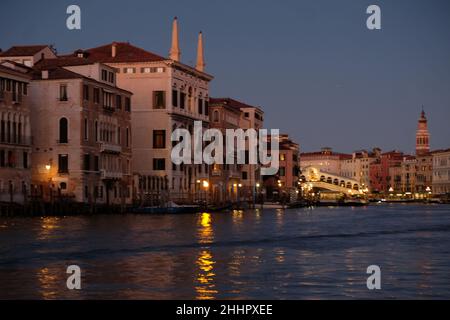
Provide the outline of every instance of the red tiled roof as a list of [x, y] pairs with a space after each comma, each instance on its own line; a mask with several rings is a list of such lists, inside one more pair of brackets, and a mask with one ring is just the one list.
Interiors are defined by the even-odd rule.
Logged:
[[30, 45], [28, 46], [14, 46], [5, 51], [0, 53], [0, 56], [6, 57], [13, 56], [30, 56], [34, 55], [38, 52], [46, 47], [49, 47], [46, 45]]
[[0, 71], [3, 72], [21, 77], [30, 78], [30, 76], [26, 73], [28, 72], [27, 69], [23, 69], [24, 71], [11, 68], [2, 64], [0, 64]]
[[[149, 62], [167, 60], [167, 59], [163, 57], [145, 50], [141, 48], [134, 46], [126, 42], [115, 42], [109, 44], [85, 50], [88, 54], [88, 58], [95, 61], [106, 63], [136, 62]], [[112, 58], [112, 47], [114, 43], [116, 46], [116, 56]]]
[[252, 106], [236, 100], [235, 99], [227, 98], [210, 98], [209, 103], [212, 104], [225, 104], [229, 106], [241, 109], [242, 108], [258, 108], [259, 110], [259, 107]]
[[46, 80], [67, 79], [80, 79], [84, 78], [84, 76], [80, 74], [70, 71], [61, 67], [54, 67], [46, 70], [47, 72], [48, 70], [48, 79], [42, 79], [42, 71], [38, 70], [36, 70], [32, 73], [34, 81], [35, 80]]
[[73, 56], [59, 56], [58, 58], [48, 59], [43, 59], [38, 62], [34, 65], [34, 68], [42, 70], [47, 69], [66, 66], [73, 66], [86, 65], [96, 63], [96, 62], [88, 58], [84, 58]]

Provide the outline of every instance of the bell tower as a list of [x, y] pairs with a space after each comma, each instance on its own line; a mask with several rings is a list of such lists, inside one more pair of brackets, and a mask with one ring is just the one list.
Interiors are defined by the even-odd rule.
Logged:
[[422, 107], [422, 110], [421, 115], [418, 122], [418, 126], [416, 134], [416, 155], [420, 156], [429, 153], [430, 149], [429, 143], [430, 135], [428, 129], [427, 123], [427, 119], [425, 113], [425, 112]]

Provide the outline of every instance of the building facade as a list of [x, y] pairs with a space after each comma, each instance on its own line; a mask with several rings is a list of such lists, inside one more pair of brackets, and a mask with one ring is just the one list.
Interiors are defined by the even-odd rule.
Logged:
[[[222, 106], [230, 109], [234, 109], [241, 114], [237, 126], [245, 131], [249, 129], [254, 129], [258, 134], [259, 130], [263, 128], [264, 114], [260, 107], [250, 105], [246, 103], [230, 98], [215, 98], [210, 100], [212, 104]], [[238, 191], [240, 199], [251, 200], [253, 199], [256, 186], [262, 184], [260, 169], [261, 169], [259, 164], [250, 164], [248, 160], [249, 156], [248, 143], [246, 143], [246, 150], [245, 163], [240, 166], [240, 184], [238, 184], [239, 189]], [[219, 114], [216, 111], [216, 114], [212, 114], [211, 118], [213, 122]]]
[[365, 150], [357, 151], [352, 154], [350, 158], [344, 157], [341, 161], [340, 176], [355, 180], [359, 182], [362, 187], [370, 190], [370, 165], [376, 161], [380, 158], [381, 150], [375, 147], [371, 153]]
[[[238, 194], [239, 190], [242, 186], [241, 182], [242, 168], [243, 164], [238, 164], [236, 155], [234, 155], [234, 164], [227, 164], [224, 160], [224, 164], [216, 164], [212, 165], [210, 173], [211, 189], [213, 202], [217, 203], [238, 201]], [[220, 130], [225, 137], [227, 129], [234, 130], [239, 129], [239, 126], [242, 113], [240, 109], [226, 103], [224, 100], [211, 98], [209, 106], [210, 108], [210, 128]], [[228, 151], [225, 144], [224, 151], [224, 159]], [[234, 150], [230, 150], [230, 152], [234, 152]]]
[[402, 152], [398, 151], [392, 151], [381, 154], [379, 159], [374, 162], [370, 164], [369, 168], [370, 180], [371, 191], [374, 193], [386, 193], [390, 192], [390, 189], [396, 186], [400, 191], [401, 187], [401, 165], [404, 156]]
[[450, 149], [445, 150], [439, 150], [433, 152], [433, 171], [432, 194], [440, 196], [450, 196]]
[[117, 82], [120, 87], [133, 92], [132, 122], [133, 126], [133, 172], [135, 176], [135, 190], [138, 198], [142, 200], [149, 195], [156, 194], [160, 196], [164, 195], [175, 201], [194, 201], [199, 194], [201, 185], [206, 187], [209, 183], [197, 181], [207, 181], [209, 174], [209, 166], [205, 164], [186, 164], [176, 165], [172, 163], [171, 152], [174, 145], [171, 141], [171, 135], [174, 130], [179, 128], [188, 130], [193, 133], [194, 121], [201, 121], [203, 125], [203, 130], [209, 128], [209, 83], [214, 77], [204, 72], [203, 49], [202, 34], [199, 35], [197, 64], [195, 68], [179, 62], [181, 54], [178, 44], [178, 27], [176, 18], [173, 23], [172, 46], [168, 59], [127, 43], [113, 43], [83, 51], [89, 59], [107, 64], [117, 70]]
[[78, 202], [112, 204], [125, 204], [131, 202], [132, 183], [131, 166], [131, 93], [117, 87], [115, 69], [100, 63], [93, 62], [81, 55], [73, 57], [60, 57], [53, 59], [45, 59], [36, 64], [32, 82], [30, 86], [32, 131], [34, 139], [32, 158], [33, 164], [32, 177], [34, 194], [48, 200], [58, 196], [70, 198]]
[[352, 160], [352, 155], [340, 153], [333, 152], [332, 148], [325, 147], [319, 152], [301, 153], [301, 166], [302, 170], [307, 167], [312, 166], [318, 168], [321, 172], [328, 173], [336, 175], [341, 175], [341, 165], [344, 160]]
[[31, 77], [28, 75], [29, 69], [14, 62], [6, 61], [0, 62], [0, 118], [1, 122], [0, 127], [0, 202], [10, 202], [25, 203], [29, 194], [31, 179], [31, 135], [30, 114], [29, 85]]

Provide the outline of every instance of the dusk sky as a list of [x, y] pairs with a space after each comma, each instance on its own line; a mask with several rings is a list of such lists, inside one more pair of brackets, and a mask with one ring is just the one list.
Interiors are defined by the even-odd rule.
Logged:
[[[210, 97], [232, 97], [247, 103], [261, 106], [265, 112], [265, 127], [278, 128], [290, 135], [300, 144], [302, 151], [313, 151], [325, 145], [342, 152], [378, 146], [384, 150], [395, 149], [413, 153], [417, 121], [423, 104], [428, 115], [432, 149], [450, 148], [450, 0], [410, 0], [368, 1], [364, 0], [252, 1], [83, 1], [20, 1], [2, 0], [0, 6], [0, 48], [5, 50], [14, 45], [39, 44], [54, 44], [59, 53], [68, 53], [80, 48], [88, 48], [116, 41], [125, 41], [166, 57], [169, 51], [172, 18], [178, 15], [179, 21], [182, 62], [193, 65], [195, 60], [197, 32], [203, 30], [207, 71], [215, 77], [211, 85]], [[82, 31], [71, 31], [66, 28], [66, 7], [71, 4], [80, 5], [82, 14]], [[366, 28], [366, 8], [372, 4], [380, 5], [382, 13], [382, 29], [371, 31]]]

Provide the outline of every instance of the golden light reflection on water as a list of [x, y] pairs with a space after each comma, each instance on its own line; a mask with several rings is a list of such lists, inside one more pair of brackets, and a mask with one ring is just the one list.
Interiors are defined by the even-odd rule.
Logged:
[[216, 263], [210, 250], [205, 249], [200, 251], [196, 262], [199, 269], [197, 276], [197, 286], [195, 287], [197, 294], [196, 299], [203, 300], [209, 300], [214, 299], [218, 292], [215, 288], [216, 286], [214, 282], [215, 281], [214, 264]]
[[214, 232], [212, 226], [212, 218], [210, 213], [202, 213], [199, 218], [197, 234], [198, 238], [200, 244], [208, 244], [213, 242], [214, 238]]
[[279, 225], [279, 227], [283, 225], [284, 221], [284, 210], [282, 209], [276, 209], [276, 222], [278, 227]]
[[[202, 248], [199, 252], [196, 262], [198, 269], [195, 289], [197, 294], [196, 299], [203, 300], [207, 300], [214, 299], [218, 292], [215, 288], [215, 278], [214, 267], [215, 263], [211, 250], [208, 248]], [[214, 232], [212, 226], [212, 217], [210, 213], [202, 213], [199, 218], [198, 223], [198, 229], [197, 233], [199, 244], [209, 244], [213, 242], [214, 238]]]
[[39, 269], [37, 272], [37, 278], [39, 282], [40, 288], [40, 292], [42, 296], [43, 299], [52, 299], [56, 298], [57, 293], [54, 289], [59, 283], [57, 284], [58, 280], [54, 273], [53, 273], [47, 268], [46, 267]]
[[56, 217], [42, 217], [41, 220], [41, 227], [38, 234], [38, 239], [40, 240], [44, 240], [49, 239], [55, 230], [59, 228], [59, 222], [60, 218]]

